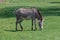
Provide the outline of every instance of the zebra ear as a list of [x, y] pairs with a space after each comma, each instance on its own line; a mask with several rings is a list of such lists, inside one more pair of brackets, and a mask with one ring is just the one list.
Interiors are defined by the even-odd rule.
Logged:
[[42, 21], [44, 22], [45, 18], [44, 17]]
[[43, 15], [42, 17], [42, 21], [44, 21]]

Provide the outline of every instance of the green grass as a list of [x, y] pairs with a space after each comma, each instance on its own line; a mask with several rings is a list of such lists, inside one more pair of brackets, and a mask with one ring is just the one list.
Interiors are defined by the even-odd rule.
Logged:
[[[60, 0], [5, 0], [5, 1], [0, 3], [0, 40], [60, 40]], [[38, 24], [37, 25], [37, 31], [31, 31], [31, 20], [24, 20], [22, 23], [24, 30], [25, 31], [15, 31], [15, 20], [16, 22], [15, 16], [12, 12], [16, 9], [17, 9], [21, 7], [36, 7], [41, 11], [43, 16], [44, 16], [44, 28], [41, 32], [39, 29]], [[19, 24], [18, 26], [18, 30], [20, 30]]]

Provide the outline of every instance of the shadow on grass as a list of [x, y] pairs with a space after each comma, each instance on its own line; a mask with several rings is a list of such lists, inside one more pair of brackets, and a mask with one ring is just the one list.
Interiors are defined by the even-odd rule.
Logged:
[[[31, 7], [29, 6], [12, 6], [14, 7], [9, 7], [1, 8], [0, 11], [0, 18], [6, 18], [15, 17], [15, 14], [14, 16], [13, 11], [17, 9], [22, 7], [29, 8]], [[50, 6], [52, 7], [44, 8], [37, 7], [42, 13], [43, 16], [60, 16], [60, 7], [54, 6]]]
[[[14, 30], [5, 30], [3, 31], [14, 32], [23, 31], [21, 30], [16, 30], [18, 31]], [[22, 30], [25, 31], [37, 31], [35, 30]]]
[[4, 7], [6, 8], [1, 8], [0, 11], [0, 18], [4, 18], [15, 17], [15, 14], [14, 16], [13, 11], [17, 8], [19, 7]]
[[16, 30], [3, 30], [5, 31], [12, 32], [16, 32]]
[[41, 10], [43, 15], [46, 16], [60, 16], [60, 7], [56, 6], [50, 6], [50, 7], [43, 9], [39, 8], [37, 9]]
[[[5, 31], [12, 32], [16, 32], [23, 31], [21, 30], [16, 30], [18, 31], [14, 30], [3, 30]], [[22, 30], [24, 31], [41, 31], [43, 30]]]
[[49, 2], [52, 3], [60, 3], [60, 2]]

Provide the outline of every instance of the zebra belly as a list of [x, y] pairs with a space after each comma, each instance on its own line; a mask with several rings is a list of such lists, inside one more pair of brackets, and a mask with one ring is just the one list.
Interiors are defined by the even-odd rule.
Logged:
[[22, 18], [28, 20], [31, 19], [31, 16], [27, 16], [29, 17], [24, 17]]

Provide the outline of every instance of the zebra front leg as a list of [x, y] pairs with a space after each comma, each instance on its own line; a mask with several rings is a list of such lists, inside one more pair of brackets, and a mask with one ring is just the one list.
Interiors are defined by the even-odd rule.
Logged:
[[32, 28], [31, 28], [33, 31], [33, 27], [34, 23], [32, 18]]
[[33, 20], [33, 21], [35, 28], [34, 30], [37, 30], [36, 23], [36, 19]]
[[32, 30], [33, 30], [33, 26], [35, 26], [35, 29], [34, 30], [37, 30], [36, 25], [36, 20], [33, 20], [32, 18]]

